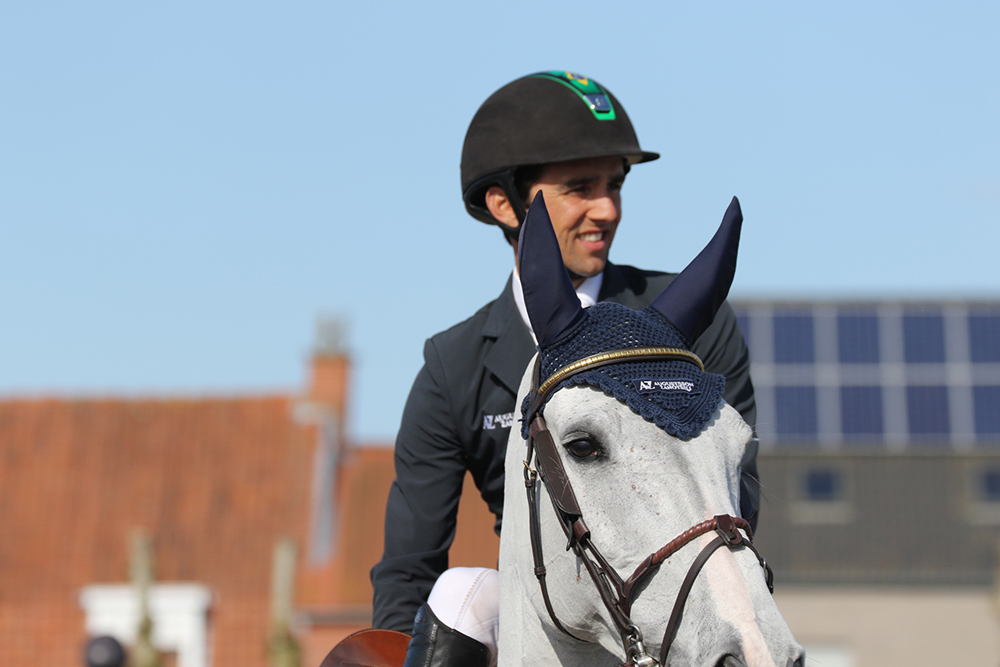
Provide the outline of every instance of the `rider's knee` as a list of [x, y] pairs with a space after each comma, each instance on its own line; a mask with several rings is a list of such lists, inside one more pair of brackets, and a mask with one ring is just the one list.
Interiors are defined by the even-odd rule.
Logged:
[[494, 662], [496, 658], [497, 632], [499, 616], [499, 573], [495, 570], [484, 568], [453, 568], [446, 571], [439, 577], [428, 599], [428, 604], [438, 619], [450, 627], [481, 642], [489, 648]]

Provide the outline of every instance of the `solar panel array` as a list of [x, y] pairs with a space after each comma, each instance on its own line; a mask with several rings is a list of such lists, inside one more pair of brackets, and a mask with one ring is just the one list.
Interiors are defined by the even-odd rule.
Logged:
[[802, 447], [826, 450], [874, 449], [894, 451], [947, 447], [962, 451], [1000, 447], [1000, 302], [860, 302], [842, 303], [732, 302], [748, 342], [758, 406], [757, 429], [763, 448]]

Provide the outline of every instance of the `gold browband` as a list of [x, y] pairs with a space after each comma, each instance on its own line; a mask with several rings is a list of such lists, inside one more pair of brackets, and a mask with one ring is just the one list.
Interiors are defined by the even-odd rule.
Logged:
[[614, 362], [622, 362], [634, 357], [671, 357], [696, 364], [703, 373], [705, 369], [702, 361], [694, 353], [680, 348], [670, 347], [644, 347], [618, 350], [602, 353], [576, 361], [562, 368], [547, 379], [538, 389], [537, 394], [544, 395], [548, 389], [565, 378], [590, 366], [603, 365]]

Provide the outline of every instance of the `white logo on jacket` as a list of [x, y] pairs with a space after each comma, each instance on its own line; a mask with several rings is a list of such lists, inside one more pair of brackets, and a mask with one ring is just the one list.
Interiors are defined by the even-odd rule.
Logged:
[[483, 430], [493, 430], [497, 428], [510, 428], [513, 424], [513, 412], [508, 413], [491, 415], [484, 415]]

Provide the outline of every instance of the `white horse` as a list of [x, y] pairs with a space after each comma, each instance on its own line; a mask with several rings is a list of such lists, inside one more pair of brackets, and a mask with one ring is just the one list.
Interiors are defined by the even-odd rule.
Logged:
[[[528, 450], [520, 429], [512, 428], [505, 461], [506, 479], [499, 568], [501, 580], [499, 642], [499, 667], [529, 665], [615, 666], [624, 664], [705, 667], [802, 667], [805, 657], [771, 598], [762, 560], [748, 544], [746, 524], [736, 519], [743, 531], [728, 524], [730, 540], [704, 558], [700, 571], [691, 565], [719, 533], [703, 522], [719, 515], [738, 517], [740, 460], [753, 433], [737, 412], [721, 399], [696, 436], [679, 439], [590, 382], [555, 390], [539, 408], [562, 465], [542, 462], [540, 471], [557, 497], [566, 493], [560, 479], [565, 478], [575, 498], [561, 500], [561, 510], [541, 490], [537, 501], [540, 551], [551, 610], [550, 614], [540, 585], [529, 530], [534, 520], [526, 500], [526, 487], [544, 488], [541, 480], [534, 481], [535, 460], [525, 462]], [[551, 245], [555, 237], [532, 240], [530, 227], [543, 228], [548, 216], [542, 211], [529, 214], [519, 247], [526, 302], [544, 356], [547, 339], [560, 338], [579, 324], [580, 314], [566, 313], [555, 325], [544, 321], [553, 308], [548, 296], [532, 296], [551, 287], [552, 273], [526, 271], [525, 244]], [[615, 578], [606, 571], [615, 570], [623, 581], [649, 556], [698, 524], [708, 531], [672, 545], [675, 550], [637, 582], [623, 632], [621, 613], [607, 604], [588, 569], [596, 569], [605, 582]], [[735, 265], [734, 232], [721, 230], [713, 240], [722, 259], [732, 263], [722, 292], [727, 292]], [[517, 406], [546, 377], [533, 378], [534, 361], [523, 376]], [[585, 563], [578, 548], [569, 551], [568, 541], [595, 547], [605, 562]], [[735, 198], [722, 227], [735, 224], [736, 243], [742, 219]], [[683, 610], [674, 611], [682, 582], [693, 571]], [[672, 637], [664, 637], [670, 615], [679, 617]], [[582, 540], [568, 538], [580, 524], [590, 531]], [[670, 322], [685, 321], [686, 314], [669, 311]], [[721, 302], [716, 288], [708, 322]], [[665, 657], [659, 655], [664, 639], [670, 645]], [[614, 597], [613, 584], [605, 590], [605, 598]], [[563, 266], [556, 253], [550, 266]], [[531, 267], [542, 260], [530, 258]]]
[[[736, 411], [723, 402], [711, 424], [701, 435], [685, 443], [634, 414], [627, 406], [591, 387], [574, 387], [557, 391], [545, 409], [546, 421], [556, 443], [578, 443], [585, 439], [603, 445], [602, 458], [593, 461], [564, 454], [565, 468], [595, 542], [611, 565], [626, 576], [653, 552], [695, 524], [719, 514], [737, 514], [739, 487], [739, 462], [752, 432]], [[559, 631], [549, 617], [534, 572], [523, 476], [525, 445], [519, 434], [513, 433], [507, 450], [504, 525], [500, 553], [501, 594], [498, 665], [560, 665], [615, 666], [625, 661], [618, 631], [585, 569], [575, 554], [566, 550], [566, 539], [551, 503], [541, 497], [541, 530], [547, 579], [555, 615], [578, 640]], [[721, 550], [708, 559], [692, 589], [666, 664], [698, 666], [743, 665], [750, 667], [800, 665], [802, 653], [770, 596], [760, 564], [750, 549]], [[716, 535], [707, 532], [660, 565], [632, 606], [632, 619], [644, 633], [645, 646], [656, 656], [680, 584], [700, 549]], [[527, 373], [521, 387], [521, 397], [527, 393], [531, 373]]]

